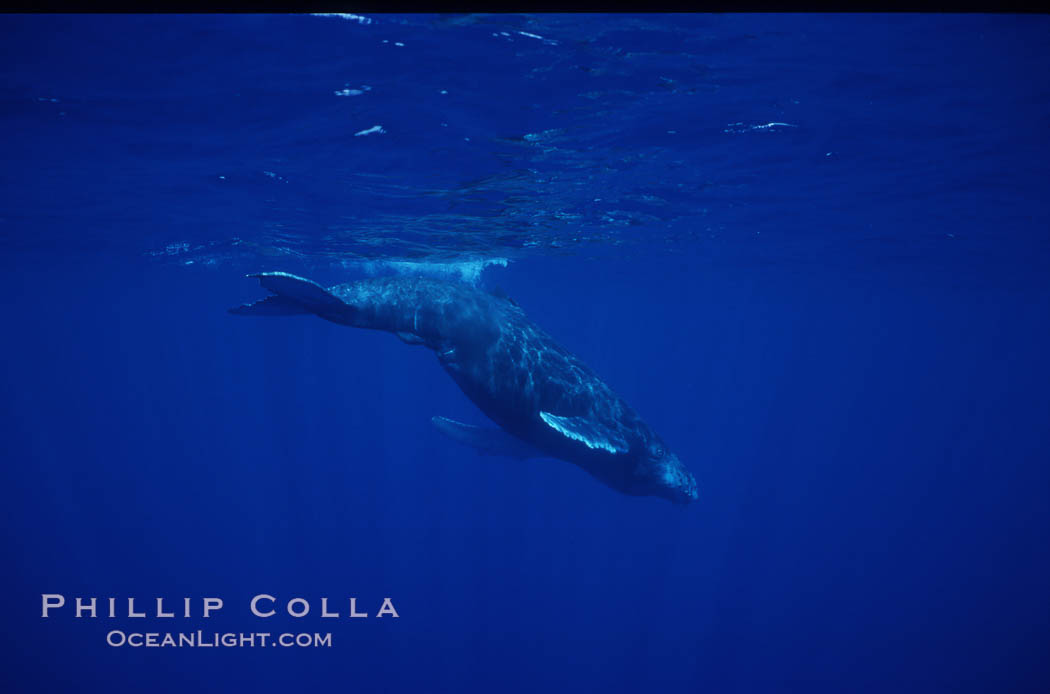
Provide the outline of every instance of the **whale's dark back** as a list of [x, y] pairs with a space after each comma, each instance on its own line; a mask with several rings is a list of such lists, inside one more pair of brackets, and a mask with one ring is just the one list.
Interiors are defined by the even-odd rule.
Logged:
[[550, 437], [552, 446], [566, 444], [537, 417], [542, 410], [572, 417], [587, 417], [621, 432], [628, 441], [653, 434], [631, 408], [583, 362], [530, 320], [523, 310], [509, 299], [465, 284], [414, 276], [369, 279], [338, 285], [327, 290], [352, 309], [345, 323], [364, 328], [378, 329], [413, 337], [436, 352], [445, 369], [462, 389], [490, 418], [512, 433], [532, 439]]
[[263, 285], [278, 296], [235, 309], [234, 313], [272, 315], [307, 312], [343, 325], [392, 332], [406, 342], [430, 347], [458, 386], [486, 415], [506, 431], [550, 456], [573, 462], [614, 488], [629, 494], [661, 494], [679, 502], [695, 499], [695, 484], [676, 458], [634, 410], [578, 358], [532, 322], [514, 301], [464, 284], [420, 277], [373, 278], [326, 288], [285, 273], [265, 273], [258, 276]]

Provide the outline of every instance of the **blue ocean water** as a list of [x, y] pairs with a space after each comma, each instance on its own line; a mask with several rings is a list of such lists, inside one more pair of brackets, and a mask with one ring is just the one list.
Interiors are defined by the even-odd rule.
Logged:
[[[378, 15], [358, 16], [1, 16], [0, 269], [3, 273], [2, 448], [4, 691], [721, 692], [1049, 691], [1050, 685], [1050, 395], [1050, 190], [1050, 19], [1001, 15]], [[433, 414], [479, 424], [486, 420], [424, 349], [308, 317], [249, 319], [225, 311], [264, 294], [246, 272], [291, 271], [328, 285], [381, 274], [431, 274], [506, 292], [542, 327], [585, 360], [657, 430], [698, 479], [700, 499], [687, 507], [617, 494], [566, 462], [478, 456], [430, 427]], [[106, 645], [110, 632], [330, 632], [330, 648], [155, 648]], [[248, 604], [259, 593], [277, 597], [275, 617], [253, 617]], [[99, 617], [75, 617], [74, 598], [98, 598]], [[178, 613], [190, 596], [193, 617], [156, 617], [157, 596]], [[42, 594], [62, 594], [68, 603], [42, 619]], [[293, 597], [309, 601], [311, 613], [297, 620], [283, 611]], [[223, 609], [204, 620], [201, 598], [221, 597]], [[375, 616], [388, 596], [399, 616]], [[117, 597], [118, 617], [104, 617], [107, 598]], [[127, 597], [150, 615], [128, 618]], [[320, 618], [323, 597], [342, 617]], [[350, 597], [369, 619], [347, 617]]]

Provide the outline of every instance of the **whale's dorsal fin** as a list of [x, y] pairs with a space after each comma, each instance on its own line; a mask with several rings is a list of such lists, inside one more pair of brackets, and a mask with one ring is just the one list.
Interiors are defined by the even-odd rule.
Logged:
[[451, 438], [474, 448], [483, 455], [501, 455], [520, 459], [542, 457], [540, 452], [522, 441], [500, 429], [492, 427], [483, 427], [466, 424], [440, 416], [434, 416], [431, 421], [437, 429]]
[[600, 423], [585, 417], [564, 417], [541, 411], [539, 416], [547, 425], [567, 438], [584, 443], [590, 448], [604, 450], [614, 454], [620, 454], [628, 452], [629, 448], [627, 442], [620, 433], [607, 427]]

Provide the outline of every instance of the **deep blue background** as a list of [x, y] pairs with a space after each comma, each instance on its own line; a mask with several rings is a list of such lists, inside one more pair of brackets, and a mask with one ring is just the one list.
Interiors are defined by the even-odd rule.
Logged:
[[[0, 263], [4, 333], [1, 356], [4, 691], [702, 691], [1046, 691], [1050, 685], [1050, 455], [1050, 280], [1050, 48], [1046, 16], [378, 16], [366, 20], [313, 17], [0, 17]], [[261, 295], [245, 272], [283, 268], [329, 284], [400, 269], [391, 260], [505, 289], [542, 326], [586, 360], [656, 428], [699, 479], [701, 501], [688, 507], [618, 495], [567, 463], [482, 458], [441, 437], [428, 423], [433, 414], [484, 422], [424, 349], [308, 318], [238, 319], [224, 309]], [[101, 597], [223, 596], [227, 607], [213, 621], [39, 618], [42, 592]], [[110, 649], [103, 636], [112, 627], [144, 630], [333, 631], [333, 649]], [[308, 599], [357, 597], [371, 613], [390, 595], [399, 620], [252, 619], [246, 603], [257, 592]]]

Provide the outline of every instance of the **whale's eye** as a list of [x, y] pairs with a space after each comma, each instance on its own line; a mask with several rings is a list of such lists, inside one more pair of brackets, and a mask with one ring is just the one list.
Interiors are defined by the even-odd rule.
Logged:
[[652, 442], [649, 447], [650, 454], [655, 458], [662, 458], [665, 452], [664, 447], [658, 442]]

